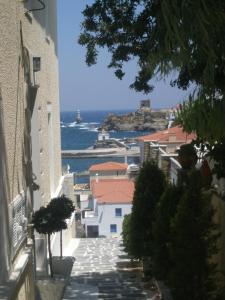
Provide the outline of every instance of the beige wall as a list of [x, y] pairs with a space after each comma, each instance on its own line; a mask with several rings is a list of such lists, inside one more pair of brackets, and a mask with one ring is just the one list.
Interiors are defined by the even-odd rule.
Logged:
[[[24, 136], [29, 134], [28, 125], [25, 119], [26, 108], [29, 106], [29, 100], [26, 96], [27, 92], [27, 86], [25, 83], [23, 62], [22, 61], [22, 46], [20, 28], [23, 36], [23, 45], [28, 49], [31, 59], [32, 55], [41, 57], [41, 71], [36, 73], [36, 83], [41, 86], [38, 90], [36, 99], [38, 114], [38, 124], [40, 152], [41, 194], [43, 203], [48, 202], [50, 197], [49, 182], [48, 116], [47, 107], [48, 103], [51, 103], [52, 111], [53, 134], [54, 162], [54, 186], [57, 188], [61, 175], [61, 165], [60, 152], [61, 148], [60, 139], [59, 103], [58, 86], [58, 63], [55, 45], [53, 40], [55, 32], [50, 35], [46, 35], [45, 28], [41, 27], [41, 20], [44, 18], [45, 10], [39, 12], [31, 13], [31, 17], [29, 20], [25, 15], [25, 8], [22, 1], [12, 0], [5, 1], [0, 0], [0, 28], [1, 32], [0, 57], [0, 79], [2, 98], [2, 108], [3, 112], [5, 133], [4, 134], [6, 149], [8, 176], [10, 183], [10, 201], [20, 192], [24, 184], [24, 166], [21, 158], [24, 156]], [[55, 18], [50, 16], [51, 22], [55, 22]], [[38, 5], [37, 1], [33, 1], [34, 5]], [[55, 1], [51, 1], [52, 8]], [[32, 80], [32, 67], [30, 74]], [[55, 13], [53, 9], [51, 12]]]
[[[26, 231], [22, 232], [25, 239], [20, 248], [20, 252], [15, 254], [12, 250], [12, 236], [13, 216], [12, 211], [15, 201], [22, 192], [26, 199], [26, 218], [30, 219], [32, 210], [33, 192], [31, 188], [32, 184], [32, 172], [36, 174], [36, 182], [41, 188], [34, 193], [34, 197], [36, 208], [49, 202], [52, 196], [57, 190], [61, 176], [61, 156], [58, 81], [58, 66], [56, 38], [56, 0], [45, 1], [49, 6], [43, 10], [31, 13], [27, 17], [25, 13], [28, 7], [33, 8], [41, 7], [37, 0], [24, 1], [20, 0], [0, 0], [0, 131], [0, 177], [0, 194], [1, 215], [4, 211], [4, 217], [0, 218], [0, 237], [4, 245], [0, 251], [0, 282], [6, 281], [15, 268], [15, 256], [21, 256], [26, 249]], [[39, 85], [33, 111], [31, 107], [30, 87], [34, 82], [32, 60], [33, 56], [41, 57], [41, 70], [35, 74], [36, 78], [35, 83]], [[23, 276], [24, 280], [20, 282], [20, 286], [26, 285], [26, 274], [32, 270], [25, 267]], [[22, 289], [17, 299], [24, 299]], [[49, 114], [51, 114], [51, 127], [49, 120]], [[31, 295], [26, 299], [32, 299]]]

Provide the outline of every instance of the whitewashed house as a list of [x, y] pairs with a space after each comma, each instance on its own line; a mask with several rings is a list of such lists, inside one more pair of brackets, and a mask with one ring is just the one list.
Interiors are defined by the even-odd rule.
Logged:
[[128, 178], [128, 174], [127, 172], [128, 168], [128, 164], [124, 163], [112, 162], [105, 162], [107, 163], [96, 164], [91, 166], [89, 170], [90, 178], [90, 182], [95, 179], [95, 180], [106, 179], [106, 178], [117, 179]]
[[134, 182], [128, 179], [102, 179], [100, 180], [94, 180], [91, 182], [92, 200], [93, 210], [85, 212], [85, 231], [87, 237], [119, 237], [122, 231], [122, 226], [123, 220], [125, 215], [131, 213], [132, 204], [134, 189]]
[[150, 159], [154, 159], [157, 155], [158, 149], [159, 147], [163, 149], [166, 153], [170, 154], [174, 154], [179, 147], [184, 144], [190, 143], [192, 140], [196, 138], [196, 137], [195, 133], [189, 134], [183, 131], [183, 128], [176, 126], [167, 129], [150, 134], [145, 136], [141, 136], [137, 138], [140, 148], [140, 159], [141, 163]]
[[109, 140], [110, 137], [108, 132], [103, 129], [102, 131], [98, 133], [98, 141], [102, 141]]
[[177, 155], [176, 150], [180, 148], [181, 145], [191, 143], [196, 137], [195, 133], [189, 134], [184, 132], [182, 127], [176, 126], [164, 130], [155, 132], [155, 133], [143, 136], [137, 138], [139, 142], [140, 148], [140, 159], [141, 163], [150, 160], [154, 160], [157, 162], [158, 166], [164, 173], [168, 181], [176, 185], [177, 179], [177, 173], [181, 166], [180, 165], [176, 158], [177, 158], [178, 154]]

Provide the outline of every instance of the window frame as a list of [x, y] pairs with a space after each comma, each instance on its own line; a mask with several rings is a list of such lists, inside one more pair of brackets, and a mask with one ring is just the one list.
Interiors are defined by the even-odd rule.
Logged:
[[117, 233], [117, 224], [110, 224], [110, 233]]
[[[119, 217], [117, 218], [122, 217], [122, 208], [115, 208], [115, 217]], [[118, 214], [118, 211], [120, 211], [120, 214]]]

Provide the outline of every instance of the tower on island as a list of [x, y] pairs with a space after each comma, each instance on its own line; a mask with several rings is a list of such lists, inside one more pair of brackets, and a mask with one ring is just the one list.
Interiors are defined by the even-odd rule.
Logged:
[[145, 99], [147, 100], [141, 100], [140, 103], [140, 107], [141, 111], [143, 109], [146, 110], [144, 109], [150, 110], [151, 108], [151, 103], [150, 99]]

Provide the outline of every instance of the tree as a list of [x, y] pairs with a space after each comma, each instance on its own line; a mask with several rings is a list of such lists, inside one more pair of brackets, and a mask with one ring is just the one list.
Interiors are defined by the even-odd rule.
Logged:
[[178, 204], [183, 190], [181, 186], [168, 185], [165, 191], [162, 195], [156, 209], [155, 216], [155, 220], [153, 226], [153, 273], [156, 278], [164, 281], [168, 281], [168, 275], [173, 266], [170, 255], [169, 248], [171, 241], [171, 221], [174, 217], [176, 213]]
[[135, 189], [133, 201], [132, 211], [130, 223], [131, 223], [130, 232], [130, 252], [133, 256], [137, 258], [142, 259], [146, 257], [151, 257], [152, 253], [152, 242], [153, 238], [152, 231], [152, 226], [154, 219], [154, 215], [155, 209], [160, 197], [165, 189], [165, 177], [163, 173], [153, 161], [144, 163], [137, 178], [135, 185]]
[[[75, 208], [72, 201], [64, 195], [61, 196], [56, 198], [53, 198], [48, 205], [48, 207], [57, 219], [61, 220], [65, 220], [71, 217], [72, 214]], [[60, 230], [60, 256], [62, 259], [62, 230]]]
[[221, 144], [221, 148], [225, 148], [225, 133], [224, 129], [225, 125], [225, 120], [224, 116], [225, 112], [225, 93], [219, 93], [216, 89], [209, 93], [205, 93], [201, 89], [196, 96], [190, 96], [188, 101], [184, 102], [180, 107], [176, 114], [176, 123], [182, 126], [185, 132], [190, 133], [194, 131], [199, 139], [204, 143], [209, 143], [213, 147], [217, 146], [217, 143]]
[[83, 12], [84, 18], [82, 25], [83, 30], [79, 39], [80, 44], [87, 47], [86, 61], [89, 66], [97, 62], [98, 47], [106, 47], [112, 56], [109, 66], [116, 69], [115, 73], [118, 78], [122, 78], [124, 74], [122, 65], [136, 57], [140, 70], [131, 86], [138, 91], [149, 92], [152, 88], [148, 82], [158, 73], [163, 76], [175, 69], [178, 73], [178, 77], [172, 83], [185, 90], [192, 82], [209, 90], [216, 89], [221, 92], [225, 90], [225, 43], [223, 38], [225, 34], [225, 2], [221, 0], [213, 1], [209, 0], [203, 1], [199, 0], [183, 1], [131, 0], [97, 0], [92, 4], [87, 6]]
[[130, 233], [131, 227], [131, 214], [127, 214], [129, 215], [125, 215], [124, 218], [122, 226], [122, 234], [124, 250], [130, 255], [131, 255], [130, 250], [131, 236], [130, 238], [131, 232]]
[[214, 211], [212, 207], [210, 194], [202, 191], [202, 179], [199, 171], [193, 169], [189, 174], [188, 179], [188, 183], [181, 196], [175, 216], [172, 221], [171, 229], [170, 252], [170, 257], [172, 261], [172, 267], [169, 273], [169, 282], [175, 300], [209, 300], [218, 299], [217, 288], [215, 284], [215, 269], [216, 265], [212, 263], [212, 256], [216, 254], [217, 249], [216, 245], [218, 236], [217, 228], [213, 221]]
[[87, 5], [83, 12], [84, 18], [82, 25], [82, 32], [79, 39], [79, 43], [86, 47], [86, 61], [88, 65], [96, 64], [99, 47], [106, 47], [111, 54], [111, 61], [107, 67], [115, 69], [115, 74], [120, 79], [124, 77], [123, 65], [134, 58], [138, 61], [139, 70], [131, 87], [138, 91], [150, 92], [153, 88], [149, 83], [151, 79], [157, 75], [164, 77], [173, 71], [178, 76], [170, 83], [186, 90], [192, 83], [196, 87], [195, 92], [190, 95], [189, 100], [179, 109], [178, 122], [188, 133], [195, 131], [200, 138], [213, 142], [225, 139], [224, 123], [225, 103], [225, 44], [224, 40], [225, 32], [225, 0], [219, 0], [192, 0], [188, 1], [184, 0], [179, 1], [169, 0], [160, 1], [156, 0], [97, 0], [91, 5]]
[[46, 206], [48, 207], [42, 207], [33, 214], [32, 222], [37, 232], [41, 234], [47, 234], [48, 242], [49, 262], [51, 278], [52, 276], [53, 278], [52, 258], [51, 245], [51, 235], [52, 233], [60, 231], [67, 228], [67, 225], [65, 221], [57, 217], [52, 210], [50, 206]]

